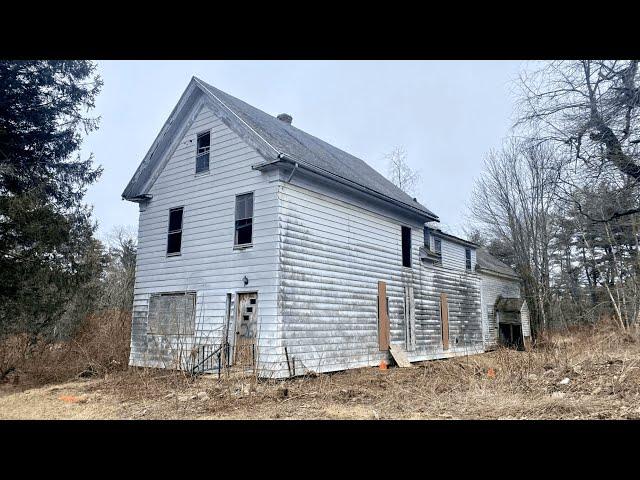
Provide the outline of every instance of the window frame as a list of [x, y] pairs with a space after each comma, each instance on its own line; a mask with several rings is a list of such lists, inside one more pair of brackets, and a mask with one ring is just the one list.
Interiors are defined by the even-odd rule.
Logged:
[[[148, 303], [149, 308], [147, 313], [146, 330], [146, 335], [151, 335], [171, 337], [190, 336], [194, 335], [196, 328], [195, 324], [197, 301], [197, 292], [193, 290], [188, 290], [184, 291], [171, 291], [150, 293]], [[183, 297], [191, 301], [192, 314], [188, 317], [189, 325], [184, 324], [182, 329], [180, 328], [180, 324], [176, 322], [177, 332], [169, 332], [156, 329], [152, 327], [150, 316], [152, 313], [151, 309], [154, 297], [168, 297], [166, 296]]]
[[[167, 243], [165, 252], [167, 257], [181, 256], [182, 252], [182, 241], [184, 225], [184, 206], [180, 206], [178, 207], [173, 207], [169, 209], [168, 223], [167, 228]], [[176, 233], [180, 233], [180, 249], [176, 252], [169, 252], [169, 239], [171, 235]], [[178, 210], [182, 211], [180, 226], [180, 228], [175, 230], [171, 230], [171, 213]]]
[[[412, 260], [411, 256], [412, 244], [412, 231], [411, 227], [407, 226], [401, 225], [401, 256], [402, 264], [403, 268], [412, 268]], [[408, 251], [405, 257], [405, 232], [408, 231], [407, 240], [408, 238]], [[406, 258], [408, 261], [408, 265], [404, 263]]]
[[424, 241], [424, 245], [427, 250], [431, 251], [431, 234], [429, 228], [426, 226], [424, 226], [423, 233]]
[[434, 262], [436, 266], [442, 266], [442, 238], [438, 236], [434, 235], [433, 237], [434, 241], [434, 247], [433, 251], [438, 257], [439, 255], [439, 259]]
[[[254, 237], [254, 228], [255, 208], [255, 191], [250, 191], [236, 194], [234, 198], [234, 220], [233, 243], [233, 249], [244, 249], [253, 247]], [[247, 218], [239, 219], [237, 217], [237, 206], [238, 198], [246, 195], [251, 195], [252, 208], [251, 209], [252, 216]], [[241, 244], [237, 243], [238, 221], [248, 220], [250, 217], [251, 221], [251, 241], [248, 243], [243, 243]]]
[[465, 269], [468, 271], [472, 271], [472, 261], [471, 248], [465, 248]]
[[[195, 174], [198, 175], [208, 173], [210, 170], [211, 141], [211, 129], [210, 129], [196, 134], [196, 145], [195, 168]], [[201, 137], [206, 136], [204, 135], [208, 135], [209, 139], [209, 145], [202, 148], [207, 148], [207, 151], [200, 152], [200, 148], [198, 144]], [[206, 169], [198, 170], [198, 159], [205, 154], [207, 155], [207, 165]]]

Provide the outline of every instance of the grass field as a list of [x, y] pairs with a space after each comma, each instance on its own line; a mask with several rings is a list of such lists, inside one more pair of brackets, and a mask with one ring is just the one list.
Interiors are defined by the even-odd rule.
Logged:
[[585, 327], [546, 336], [529, 352], [501, 349], [480, 355], [424, 362], [412, 368], [366, 368], [279, 381], [238, 378], [218, 381], [217, 377], [208, 376], [192, 379], [178, 373], [148, 369], [130, 369], [97, 378], [82, 379], [36, 387], [8, 384], [0, 386], [0, 418], [7, 419], [434, 419], [640, 419], [640, 342], [637, 334], [620, 333], [610, 326], [601, 325], [595, 328]]

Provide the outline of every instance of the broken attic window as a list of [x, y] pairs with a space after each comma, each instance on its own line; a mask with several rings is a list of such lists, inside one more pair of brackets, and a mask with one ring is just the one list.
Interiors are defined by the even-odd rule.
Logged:
[[209, 162], [210, 140], [210, 131], [199, 134], [197, 137], [196, 167], [196, 173], [204, 172], [209, 170]]

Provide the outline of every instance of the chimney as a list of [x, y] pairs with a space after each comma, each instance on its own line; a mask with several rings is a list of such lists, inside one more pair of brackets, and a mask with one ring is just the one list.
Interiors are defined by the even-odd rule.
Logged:
[[291, 115], [284, 113], [280, 113], [282, 114], [277, 115], [277, 119], [284, 122], [288, 124], [290, 124], [292, 123], [292, 119]]

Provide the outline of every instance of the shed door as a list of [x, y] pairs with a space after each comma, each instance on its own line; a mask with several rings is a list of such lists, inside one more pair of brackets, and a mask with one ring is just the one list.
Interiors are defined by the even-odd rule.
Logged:
[[389, 323], [388, 306], [388, 298], [386, 295], [386, 283], [379, 280], [378, 285], [378, 328], [379, 350], [384, 351], [389, 350], [390, 327]]
[[252, 366], [255, 362], [255, 354], [257, 331], [257, 293], [238, 293], [236, 330], [234, 364], [241, 365]]
[[448, 301], [446, 293], [441, 293], [440, 298], [440, 313], [442, 334], [442, 338], [443, 350], [449, 350], [449, 338]]

